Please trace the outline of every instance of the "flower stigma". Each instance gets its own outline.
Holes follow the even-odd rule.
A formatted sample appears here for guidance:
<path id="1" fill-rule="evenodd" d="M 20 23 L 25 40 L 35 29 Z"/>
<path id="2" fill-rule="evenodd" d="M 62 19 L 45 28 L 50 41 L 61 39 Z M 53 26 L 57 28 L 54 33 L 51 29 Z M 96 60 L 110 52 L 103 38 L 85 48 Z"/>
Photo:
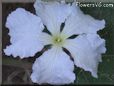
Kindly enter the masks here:
<path id="1" fill-rule="evenodd" d="M 63 41 L 62 40 L 61 38 L 56 38 L 55 41 L 55 43 L 59 43 Z"/>
<path id="2" fill-rule="evenodd" d="M 60 46 L 62 46 L 63 45 L 65 41 L 64 37 L 63 37 L 59 35 L 60 36 L 53 36 L 52 41 L 53 41 L 53 45 Z"/>

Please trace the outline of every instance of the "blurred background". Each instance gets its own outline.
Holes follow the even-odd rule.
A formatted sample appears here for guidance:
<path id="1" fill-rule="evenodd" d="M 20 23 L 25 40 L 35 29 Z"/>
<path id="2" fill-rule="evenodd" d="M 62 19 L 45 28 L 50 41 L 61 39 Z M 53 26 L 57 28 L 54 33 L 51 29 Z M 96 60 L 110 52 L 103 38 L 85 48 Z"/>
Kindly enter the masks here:
<path id="1" fill-rule="evenodd" d="M 107 50 L 106 54 L 103 54 L 102 56 L 103 62 L 101 63 L 99 63 L 98 74 L 99 78 L 97 79 L 92 77 L 90 73 L 91 72 L 87 72 L 82 69 L 78 68 L 75 68 L 74 73 L 75 71 L 76 75 L 77 78 L 74 84 L 114 84 L 114 7 L 106 7 L 108 8 L 102 7 L 81 7 L 81 8 L 85 14 L 88 14 L 92 16 L 97 19 L 105 19 L 106 23 L 106 26 L 104 30 L 98 32 L 99 35 L 106 40 L 106 46 Z M 14 58 L 11 56 L 6 56 L 3 51 L 2 56 L 2 84 L 6 85 L 7 84 L 33 84 L 30 79 L 29 77 L 30 77 L 32 65 L 33 63 L 36 58 L 34 57 L 35 58 L 24 59 L 22 60 L 18 58 Z M 9 30 L 5 27 L 6 19 L 8 15 L 9 14 L 17 8 L 20 7 L 24 8 L 29 11 L 35 14 L 35 10 L 33 6 L 33 3 L 2 3 L 2 50 L 6 48 L 7 45 L 10 45 L 10 38 L 8 35 Z M 39 57 L 40 55 L 42 53 L 39 53 Z"/>

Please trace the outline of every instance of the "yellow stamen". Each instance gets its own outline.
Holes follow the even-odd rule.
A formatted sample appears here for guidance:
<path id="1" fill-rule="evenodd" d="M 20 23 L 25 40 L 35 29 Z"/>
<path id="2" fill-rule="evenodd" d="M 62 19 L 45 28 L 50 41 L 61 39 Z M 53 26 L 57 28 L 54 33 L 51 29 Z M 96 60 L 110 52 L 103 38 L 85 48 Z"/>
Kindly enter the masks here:
<path id="1" fill-rule="evenodd" d="M 54 41 L 59 42 L 63 41 L 60 39 L 62 38 L 58 38 Z"/>

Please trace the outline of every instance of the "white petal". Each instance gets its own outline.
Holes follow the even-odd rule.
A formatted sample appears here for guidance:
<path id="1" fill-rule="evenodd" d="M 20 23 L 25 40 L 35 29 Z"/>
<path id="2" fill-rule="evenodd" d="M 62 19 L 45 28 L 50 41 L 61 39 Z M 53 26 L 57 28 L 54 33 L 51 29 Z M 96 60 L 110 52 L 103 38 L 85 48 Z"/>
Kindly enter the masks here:
<path id="1" fill-rule="evenodd" d="M 52 36 L 47 34 L 47 33 L 42 32 L 39 37 L 39 40 L 45 45 L 52 44 Z"/>
<path id="2" fill-rule="evenodd" d="M 43 45 L 42 44 L 39 40 L 39 36 L 44 27 L 43 26 L 43 25 L 40 18 L 25 10 L 21 8 L 19 8 L 17 9 L 10 14 L 9 15 L 7 18 L 6 26 L 9 30 L 9 34 L 11 38 L 10 39 L 11 45 L 6 47 L 6 49 L 4 49 L 5 54 L 8 55 L 13 55 L 15 57 L 20 56 L 22 58 L 32 56 L 34 56 L 35 53 L 42 49 Z"/>
<path id="3" fill-rule="evenodd" d="M 62 51 L 62 49 L 53 47 L 52 49 L 46 52 L 40 57 L 37 59 L 36 60 L 34 64 L 33 65 L 33 72 L 31 76 L 32 81 L 35 83 L 41 84 L 46 83 L 56 85 L 64 84 L 68 84 L 74 82 L 75 78 L 75 74 L 73 73 L 74 67 L 73 63 L 70 59 L 70 58 L 67 54 Z"/>
<path id="4" fill-rule="evenodd" d="M 37 0 L 36 1 L 34 5 L 36 12 L 37 15 L 40 16 L 43 22 L 47 27 L 49 31 L 53 34 L 60 32 L 60 28 L 61 22 L 62 24 L 65 20 L 70 14 L 71 10 L 70 9 L 70 5 L 68 5 L 64 3 L 60 3 L 55 1 L 51 2 L 45 2 Z"/>
<path id="5" fill-rule="evenodd" d="M 100 38 L 97 34 L 87 34 L 89 35 L 84 34 L 83 35 L 79 35 L 76 39 L 71 39 L 66 42 L 68 43 L 63 46 L 68 49 L 71 53 L 74 58 L 75 65 L 82 68 L 86 71 L 90 71 L 93 77 L 97 77 L 97 75 L 98 63 L 101 62 L 101 55 L 103 52 L 104 54 L 106 50 L 105 45 L 105 40 Z"/>
<path id="6" fill-rule="evenodd" d="M 79 7 L 74 4 L 72 6 L 72 13 L 71 14 L 66 21 L 65 26 L 64 30 L 63 28 L 63 33 L 67 35 L 68 36 L 70 36 L 74 34 L 91 33 L 95 33 L 100 30 L 104 28 L 105 26 L 105 21 L 103 20 L 99 20 L 95 19 L 89 15 L 84 14 L 80 9 Z"/>

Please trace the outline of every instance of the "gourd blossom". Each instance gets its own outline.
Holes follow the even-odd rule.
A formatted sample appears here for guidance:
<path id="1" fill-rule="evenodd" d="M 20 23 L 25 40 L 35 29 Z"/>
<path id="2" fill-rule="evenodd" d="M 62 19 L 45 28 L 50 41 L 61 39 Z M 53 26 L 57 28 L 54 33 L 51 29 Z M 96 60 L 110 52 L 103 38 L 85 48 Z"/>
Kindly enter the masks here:
<path id="1" fill-rule="evenodd" d="M 6 55 L 15 57 L 19 56 L 21 59 L 24 58 L 33 57 L 37 52 L 41 51 L 44 46 L 47 45 L 52 45 L 52 47 L 46 51 L 39 57 L 36 60 L 33 65 L 32 69 L 32 73 L 30 77 L 33 82 L 35 83 L 42 84 L 46 83 L 50 84 L 55 85 L 69 84 L 74 82 L 75 79 L 76 81 L 76 76 L 74 72 L 74 65 L 83 69 L 90 72 L 93 77 L 97 78 L 98 65 L 102 60 L 102 54 L 106 52 L 105 44 L 105 40 L 100 37 L 97 33 L 98 31 L 103 29 L 105 26 L 105 21 L 103 20 L 98 20 L 94 18 L 89 15 L 83 13 L 80 9 L 75 3 L 75 2 L 68 4 L 64 2 L 50 1 L 52 2 L 45 2 L 38 0 L 34 3 L 35 12 L 36 10 L 36 15 L 31 13 L 23 8 L 18 8 L 14 11 L 7 17 L 6 26 L 9 30 L 10 41 L 11 45 L 8 45 L 4 51 Z M 44 28 L 48 28 L 46 29 L 51 33 L 49 34 L 43 32 Z M 71 54 L 66 53 L 64 49 L 66 49 Z M 76 36 L 75 37 L 71 39 L 71 38 L 74 34 Z M 71 60 L 71 56 L 72 58 L 74 60 Z"/>

